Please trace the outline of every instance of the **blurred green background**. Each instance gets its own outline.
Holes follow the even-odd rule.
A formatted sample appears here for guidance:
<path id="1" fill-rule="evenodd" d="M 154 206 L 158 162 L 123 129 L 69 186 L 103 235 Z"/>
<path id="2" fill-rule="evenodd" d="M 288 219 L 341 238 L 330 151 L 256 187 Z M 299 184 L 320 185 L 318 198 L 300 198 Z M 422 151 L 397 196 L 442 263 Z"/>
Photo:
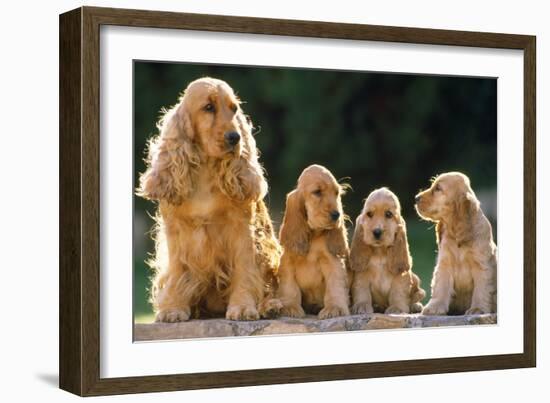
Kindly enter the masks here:
<path id="1" fill-rule="evenodd" d="M 345 211 L 354 222 L 362 207 L 362 200 L 376 187 L 387 186 L 400 198 L 408 228 L 408 237 L 413 258 L 413 269 L 421 278 L 429 297 L 431 276 L 435 260 L 436 245 L 433 225 L 420 220 L 414 211 L 413 198 L 419 189 L 428 187 L 430 177 L 446 171 L 459 170 L 468 175 L 486 214 L 493 223 L 493 230 L 496 238 L 497 123 L 496 79 L 297 69 L 165 63 L 135 61 L 134 66 L 134 185 L 138 183 L 139 173 L 143 172 L 146 140 L 157 131 L 155 127 L 162 107 L 172 106 L 190 81 L 207 75 L 226 80 L 244 102 L 243 108 L 255 124 L 256 139 L 267 174 L 270 190 L 266 199 L 277 231 L 281 222 L 286 193 L 293 188 L 301 171 L 312 163 L 322 164 L 332 171 L 336 179 L 342 178 L 354 188 L 343 199 Z M 134 196 L 134 318 L 136 322 L 151 322 L 153 317 L 148 298 L 150 272 L 144 261 L 153 248 L 149 232 L 153 224 L 154 204 Z M 353 229 L 349 223 L 350 238 Z"/>

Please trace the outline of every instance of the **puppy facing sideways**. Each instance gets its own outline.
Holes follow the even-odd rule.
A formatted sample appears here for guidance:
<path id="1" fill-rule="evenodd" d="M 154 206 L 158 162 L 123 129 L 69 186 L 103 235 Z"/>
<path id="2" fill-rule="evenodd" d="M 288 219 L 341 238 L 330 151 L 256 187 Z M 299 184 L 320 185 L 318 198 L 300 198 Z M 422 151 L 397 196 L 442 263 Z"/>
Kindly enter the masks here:
<path id="1" fill-rule="evenodd" d="M 430 188 L 418 194 L 415 199 L 417 212 L 423 218 L 436 223 L 436 234 L 438 245 L 438 257 L 432 280 L 432 296 L 422 313 L 429 315 L 440 315 L 449 313 L 460 314 L 476 314 L 496 312 L 496 303 L 497 247 L 493 241 L 491 224 L 481 210 L 479 202 L 471 187 L 469 178 L 460 172 L 450 172 L 438 176 L 433 182 Z"/>
<path id="2" fill-rule="evenodd" d="M 233 90 L 226 82 L 211 78 L 201 78 L 190 83 L 176 105 L 165 113 L 159 124 L 160 134 L 150 141 L 147 169 L 141 176 L 138 194 L 145 198 L 158 201 L 155 254 L 150 264 L 155 272 L 152 282 L 151 298 L 156 314 L 156 321 L 165 322 L 184 321 L 199 315 L 223 315 L 230 320 L 254 320 L 277 309 L 278 301 L 269 298 L 280 256 L 280 247 L 273 231 L 271 220 L 263 199 L 267 191 L 267 184 L 259 161 L 251 124 L 243 113 L 240 103 Z"/>
<path id="3" fill-rule="evenodd" d="M 380 188 L 370 193 L 366 200 L 361 214 L 357 217 L 355 231 L 352 242 L 350 256 L 350 263 L 354 276 L 352 287 L 353 306 L 351 311 L 355 314 L 366 314 L 375 312 L 380 312 L 388 314 L 405 313 L 419 313 L 422 309 L 421 301 L 427 293 L 420 287 L 420 280 L 417 275 L 412 272 L 412 259 L 409 253 L 405 222 L 401 215 L 401 209 L 399 201 L 395 194 L 386 188 Z"/>
<path id="4" fill-rule="evenodd" d="M 347 268 L 348 246 L 341 197 L 344 192 L 344 187 L 338 183 L 330 171 L 320 165 L 311 165 L 304 170 L 298 180 L 297 188 L 287 195 L 285 213 L 280 232 L 280 241 L 283 247 L 283 253 L 279 270 L 279 288 L 278 295 L 283 307 L 281 311 L 282 316 L 301 317 L 305 315 L 304 309 L 309 313 L 318 313 L 320 319 L 335 317 L 349 314 L 349 284 Z"/>

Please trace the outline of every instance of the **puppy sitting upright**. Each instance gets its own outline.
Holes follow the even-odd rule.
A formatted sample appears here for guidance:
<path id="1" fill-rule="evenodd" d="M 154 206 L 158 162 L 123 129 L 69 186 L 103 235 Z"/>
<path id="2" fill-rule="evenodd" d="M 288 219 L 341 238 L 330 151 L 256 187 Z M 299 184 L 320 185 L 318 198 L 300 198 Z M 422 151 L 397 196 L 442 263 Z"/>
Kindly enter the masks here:
<path id="1" fill-rule="evenodd" d="M 450 172 L 438 176 L 433 182 L 430 188 L 416 195 L 416 208 L 419 215 L 426 220 L 436 222 L 436 234 L 438 246 L 438 257 L 432 280 L 432 297 L 422 312 L 426 315 L 467 314 L 496 313 L 496 285 L 497 267 L 496 246 L 493 241 L 491 224 L 483 213 L 475 194 L 471 187 L 469 178 L 460 172 Z"/>
<path id="2" fill-rule="evenodd" d="M 353 303 L 352 312 L 356 314 L 365 314 L 379 312 L 388 314 L 403 313 L 418 313 L 423 309 L 420 302 L 426 295 L 425 291 L 420 288 L 420 279 L 412 271 L 412 259 L 409 253 L 405 222 L 401 215 L 401 209 L 399 201 L 395 194 L 385 187 L 372 191 L 366 200 L 361 214 L 357 217 L 355 231 L 351 247 L 350 262 L 354 275 L 352 290 Z"/>
<path id="3" fill-rule="evenodd" d="M 280 241 L 284 249 L 279 270 L 280 281 L 279 286 L 279 297 L 283 305 L 282 316 L 301 317 L 305 315 L 304 306 L 309 313 L 318 313 L 320 319 L 345 315 L 349 315 L 349 284 L 346 264 L 348 257 L 348 245 L 341 199 L 344 190 L 327 168 L 317 165 L 311 165 L 303 171 L 298 180 L 297 188 L 287 195 L 285 214 L 280 232 Z"/>

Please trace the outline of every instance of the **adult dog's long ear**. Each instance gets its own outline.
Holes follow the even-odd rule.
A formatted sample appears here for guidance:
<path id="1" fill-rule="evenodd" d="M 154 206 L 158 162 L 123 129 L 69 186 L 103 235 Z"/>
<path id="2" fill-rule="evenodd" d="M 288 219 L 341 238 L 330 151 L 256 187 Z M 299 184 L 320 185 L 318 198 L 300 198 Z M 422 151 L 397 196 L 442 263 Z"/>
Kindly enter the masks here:
<path id="1" fill-rule="evenodd" d="M 403 218 L 399 216 L 399 222 L 393 246 L 390 247 L 390 254 L 388 262 L 388 269 L 392 274 L 397 275 L 405 272 L 411 270 L 412 264 L 412 260 L 409 249 L 406 231 L 406 224 Z"/>
<path id="2" fill-rule="evenodd" d="M 258 155 L 255 138 L 252 133 L 253 129 L 253 124 L 249 117 L 247 117 L 239 107 L 236 117 L 242 137 L 242 145 L 241 156 L 247 160 L 253 162 L 257 161 Z"/>
<path id="3" fill-rule="evenodd" d="M 257 201 L 262 200 L 267 193 L 268 187 L 263 168 L 258 160 L 258 152 L 255 140 L 252 134 L 253 127 L 251 123 L 239 108 L 236 117 L 242 137 L 240 155 L 236 158 L 226 159 L 222 161 L 221 174 L 219 178 L 220 189 L 229 197 L 233 199 L 242 201 L 251 199 Z"/>
<path id="4" fill-rule="evenodd" d="M 472 193 L 468 192 L 464 194 L 460 195 L 454 203 L 453 213 L 449 224 L 450 230 L 456 239 L 457 243 L 460 245 L 468 242 L 474 239 L 474 219 L 478 209 L 479 209 L 479 202 Z"/>
<path id="5" fill-rule="evenodd" d="M 349 256 L 349 249 L 347 237 L 347 231 L 343 222 L 342 221 L 341 225 L 335 228 L 328 231 L 326 239 L 328 249 L 330 253 L 337 257 L 347 259 Z"/>
<path id="6" fill-rule="evenodd" d="M 299 190 L 295 189 L 287 195 L 285 213 L 280 231 L 280 241 L 285 250 L 289 250 L 298 255 L 306 255 L 309 250 L 311 232 L 307 222 L 306 210 L 304 200 Z"/>
<path id="7" fill-rule="evenodd" d="M 165 200 L 172 204 L 179 204 L 193 192 L 196 170 L 199 164 L 199 157 L 195 146 L 192 141 L 193 132 L 188 114 L 183 105 L 179 104 L 167 111 L 158 123 L 160 134 L 149 141 L 148 150 L 148 157 L 146 161 L 148 168 L 140 177 L 140 183 L 136 193 L 147 199 L 160 201 Z"/>
<path id="8" fill-rule="evenodd" d="M 371 248 L 365 243 L 364 238 L 364 231 L 362 223 L 362 216 L 360 215 L 356 220 L 355 231 L 352 240 L 350 252 L 350 266 L 353 271 L 362 271 L 366 270 L 372 252 Z"/>

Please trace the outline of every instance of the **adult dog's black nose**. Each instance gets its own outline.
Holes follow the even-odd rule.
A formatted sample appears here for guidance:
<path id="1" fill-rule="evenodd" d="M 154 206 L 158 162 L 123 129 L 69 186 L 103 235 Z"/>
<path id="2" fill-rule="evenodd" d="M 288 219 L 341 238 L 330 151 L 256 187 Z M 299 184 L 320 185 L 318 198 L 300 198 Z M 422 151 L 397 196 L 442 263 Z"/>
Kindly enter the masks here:
<path id="1" fill-rule="evenodd" d="M 340 216 L 340 212 L 336 210 L 335 210 L 330 213 L 330 216 L 333 221 L 337 221 Z"/>
<path id="2" fill-rule="evenodd" d="M 239 142 L 241 137 L 239 133 L 235 131 L 233 131 L 225 133 L 224 137 L 227 144 L 233 146 L 237 145 Z"/>
<path id="3" fill-rule="evenodd" d="M 375 238 L 375 239 L 379 240 L 381 236 L 383 231 L 381 230 L 383 229 L 377 228 L 372 231 Z"/>
<path id="4" fill-rule="evenodd" d="M 418 203 L 419 203 L 422 197 L 420 195 L 416 195 L 415 198 L 415 202 Z"/>

